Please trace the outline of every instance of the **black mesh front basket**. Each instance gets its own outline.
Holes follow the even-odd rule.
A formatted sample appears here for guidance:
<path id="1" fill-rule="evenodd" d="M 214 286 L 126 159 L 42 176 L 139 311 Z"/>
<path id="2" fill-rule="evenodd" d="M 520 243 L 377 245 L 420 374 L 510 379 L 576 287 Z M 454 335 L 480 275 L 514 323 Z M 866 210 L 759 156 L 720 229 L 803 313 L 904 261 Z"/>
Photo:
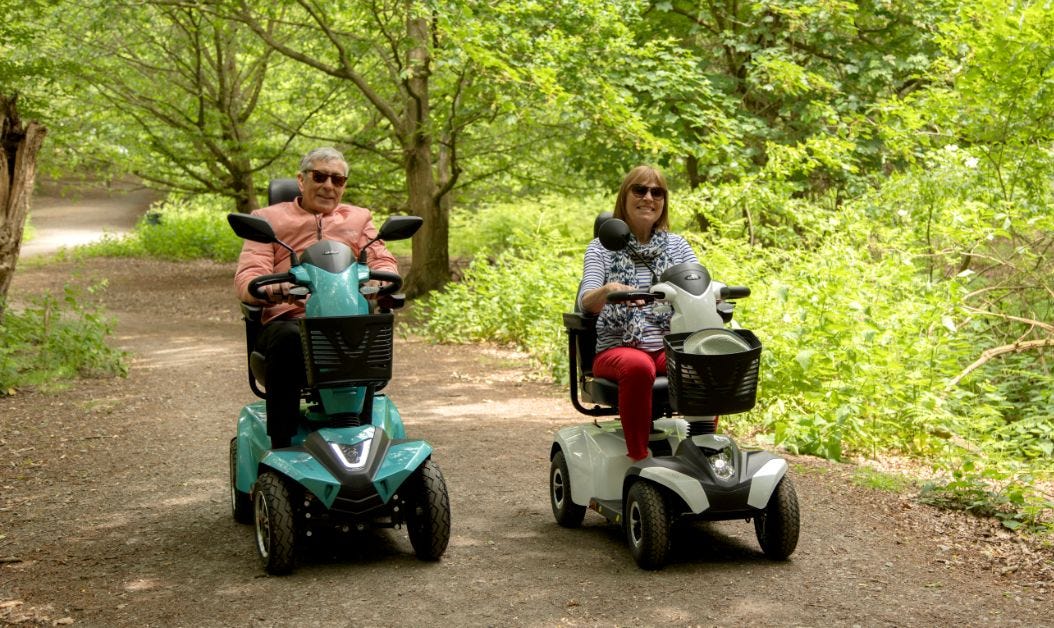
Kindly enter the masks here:
<path id="1" fill-rule="evenodd" d="M 669 334 L 664 338 L 670 403 L 674 410 L 682 415 L 699 416 L 729 414 L 747 411 L 755 405 L 760 361 L 761 343 L 751 331 L 738 329 L 733 331 L 749 344 L 750 348 L 742 352 L 719 355 L 704 355 L 683 353 L 684 340 L 692 333 Z"/>
<path id="2" fill-rule="evenodd" d="M 372 314 L 359 316 L 306 318 L 299 319 L 309 386 L 317 388 L 362 385 L 368 383 L 382 383 L 391 380 L 393 347 L 393 314 Z"/>

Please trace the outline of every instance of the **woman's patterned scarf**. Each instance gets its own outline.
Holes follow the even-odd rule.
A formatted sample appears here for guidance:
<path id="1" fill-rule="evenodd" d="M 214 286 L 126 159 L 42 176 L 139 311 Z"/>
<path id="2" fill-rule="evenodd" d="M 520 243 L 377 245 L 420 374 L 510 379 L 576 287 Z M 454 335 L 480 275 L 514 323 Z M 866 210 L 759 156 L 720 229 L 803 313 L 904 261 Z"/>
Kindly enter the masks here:
<path id="1" fill-rule="evenodd" d="M 635 260 L 641 260 L 653 271 L 652 284 L 657 283 L 662 272 L 673 264 L 668 251 L 668 231 L 655 231 L 647 244 L 640 244 L 635 237 L 631 235 L 625 248 L 610 254 L 611 263 L 607 271 L 607 280 L 633 286 L 637 285 Z M 637 346 L 643 341 L 644 329 L 647 321 L 664 329 L 668 329 L 672 313 L 667 307 L 665 312 L 655 313 L 651 305 L 636 308 L 626 304 L 609 304 L 602 310 L 598 319 L 598 327 L 614 330 L 622 329 L 622 343 L 626 346 Z"/>

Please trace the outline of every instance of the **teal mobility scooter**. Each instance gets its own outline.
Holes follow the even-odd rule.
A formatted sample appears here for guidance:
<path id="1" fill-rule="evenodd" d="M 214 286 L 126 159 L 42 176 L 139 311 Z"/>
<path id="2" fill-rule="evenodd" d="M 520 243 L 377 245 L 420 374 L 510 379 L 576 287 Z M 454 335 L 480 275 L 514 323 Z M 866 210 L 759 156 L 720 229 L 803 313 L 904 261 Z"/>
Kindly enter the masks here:
<path id="1" fill-rule="evenodd" d="M 682 520 L 752 520 L 763 553 L 773 559 L 787 559 L 796 547 L 799 533 L 799 507 L 786 460 L 766 451 L 741 449 L 729 436 L 717 433 L 718 416 L 746 411 L 755 406 L 761 343 L 749 330 L 725 328 L 732 320 L 735 299 L 749 296 L 750 289 L 713 282 L 706 268 L 694 262 L 669 267 L 647 291 L 612 293 L 609 302 L 651 301 L 672 309 L 671 331 L 664 339 L 668 375 L 657 377 L 652 391 L 653 427 L 649 442 L 650 457 L 634 463 L 628 458 L 620 421 L 599 418 L 617 415 L 618 384 L 591 373 L 596 344 L 595 317 L 578 312 L 563 314 L 569 340 L 570 395 L 573 406 L 594 421 L 558 430 L 550 451 L 550 493 L 552 512 L 559 525 L 572 528 L 580 525 L 588 508 L 597 511 L 611 522 L 622 526 L 633 557 L 640 568 L 657 570 L 666 564 L 671 550 L 671 526 Z M 609 251 L 625 247 L 630 232 L 625 222 L 603 214 L 595 222 L 594 233 Z"/>
<path id="2" fill-rule="evenodd" d="M 267 573 L 284 575 L 293 569 L 298 549 L 313 541 L 338 543 L 368 529 L 406 527 L 415 554 L 422 560 L 438 560 L 447 548 L 450 529 L 449 499 L 443 476 L 431 457 L 432 448 L 426 441 L 408 439 L 397 406 L 381 391 L 392 376 L 393 310 L 403 306 L 400 275 L 367 268 L 364 248 L 357 258 L 344 243 L 326 240 L 315 243 L 299 256 L 278 239 L 264 218 L 231 213 L 228 222 L 240 238 L 286 247 L 291 255 L 291 271 L 254 278 L 249 289 L 255 295 L 265 285 L 292 281 L 294 293 L 306 298 L 306 315 L 300 322 L 308 386 L 302 390 L 301 422 L 289 448 L 271 449 L 264 400 L 245 405 L 238 418 L 236 436 L 230 440 L 230 502 L 235 521 L 255 524 L 256 549 Z M 264 357 L 253 349 L 261 326 L 259 307 L 242 303 L 246 332 L 250 388 L 261 399 L 265 398 Z M 409 239 L 423 223 L 418 217 L 392 216 L 380 227 L 378 240 Z M 272 203 L 296 195 L 295 180 L 272 181 L 270 193 Z M 377 288 L 363 285 L 371 279 L 386 283 L 377 292 L 375 313 L 361 292 Z"/>

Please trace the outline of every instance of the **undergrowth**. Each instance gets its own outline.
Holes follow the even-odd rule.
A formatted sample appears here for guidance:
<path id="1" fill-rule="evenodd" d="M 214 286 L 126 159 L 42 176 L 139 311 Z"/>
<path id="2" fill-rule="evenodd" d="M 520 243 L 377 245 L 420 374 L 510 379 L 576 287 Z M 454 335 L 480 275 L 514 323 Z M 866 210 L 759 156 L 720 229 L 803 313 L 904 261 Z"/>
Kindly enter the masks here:
<path id="1" fill-rule="evenodd" d="M 228 224 L 222 200 L 208 197 L 181 199 L 173 197 L 155 204 L 138 222 L 130 233 L 121 235 L 107 234 L 99 241 L 77 247 L 66 254 L 75 258 L 92 257 L 148 257 L 169 260 L 209 259 L 222 262 L 236 261 L 243 242 L 235 235 Z"/>
<path id="2" fill-rule="evenodd" d="M 7 307 L 0 325 L 0 394 L 9 395 L 28 387 L 49 390 L 62 389 L 74 377 L 124 376 L 127 372 L 126 356 L 123 352 L 108 345 L 106 341 L 115 323 L 96 306 L 91 304 L 92 296 L 105 288 L 105 281 L 85 288 L 74 285 L 66 285 L 61 295 L 46 294 L 35 298 L 26 306 L 18 309 Z"/>

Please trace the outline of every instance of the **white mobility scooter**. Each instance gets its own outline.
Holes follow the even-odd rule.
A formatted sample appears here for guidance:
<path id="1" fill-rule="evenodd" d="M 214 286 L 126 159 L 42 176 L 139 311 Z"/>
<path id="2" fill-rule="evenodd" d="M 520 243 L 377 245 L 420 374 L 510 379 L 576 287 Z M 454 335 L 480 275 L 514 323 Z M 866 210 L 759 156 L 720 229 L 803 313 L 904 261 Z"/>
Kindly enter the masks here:
<path id="1" fill-rule="evenodd" d="M 624 529 L 633 558 L 641 569 L 661 569 L 667 562 L 671 547 L 671 526 L 680 520 L 753 520 L 763 554 L 775 560 L 787 559 L 796 548 L 799 532 L 799 506 L 786 461 L 768 451 L 740 449 L 730 437 L 715 433 L 719 415 L 748 411 L 755 405 L 761 343 L 751 331 L 725 328 L 731 321 L 735 299 L 750 296 L 749 288 L 728 286 L 712 280 L 701 264 L 689 263 L 671 266 L 648 291 L 610 294 L 609 301 L 658 301 L 672 307 L 671 331 L 665 338 L 667 376 L 658 376 L 653 389 L 653 427 L 649 442 L 650 456 L 635 463 L 628 458 L 620 421 L 599 419 L 617 415 L 618 387 L 615 382 L 594 376 L 591 371 L 596 342 L 595 317 L 576 312 L 563 315 L 569 335 L 570 398 L 577 411 L 595 418 L 592 422 L 559 430 L 551 447 L 550 496 L 553 514 L 560 525 L 571 528 L 581 525 L 588 507 Z M 602 213 L 593 230 L 609 251 L 624 248 L 630 231 L 624 222 Z"/>

